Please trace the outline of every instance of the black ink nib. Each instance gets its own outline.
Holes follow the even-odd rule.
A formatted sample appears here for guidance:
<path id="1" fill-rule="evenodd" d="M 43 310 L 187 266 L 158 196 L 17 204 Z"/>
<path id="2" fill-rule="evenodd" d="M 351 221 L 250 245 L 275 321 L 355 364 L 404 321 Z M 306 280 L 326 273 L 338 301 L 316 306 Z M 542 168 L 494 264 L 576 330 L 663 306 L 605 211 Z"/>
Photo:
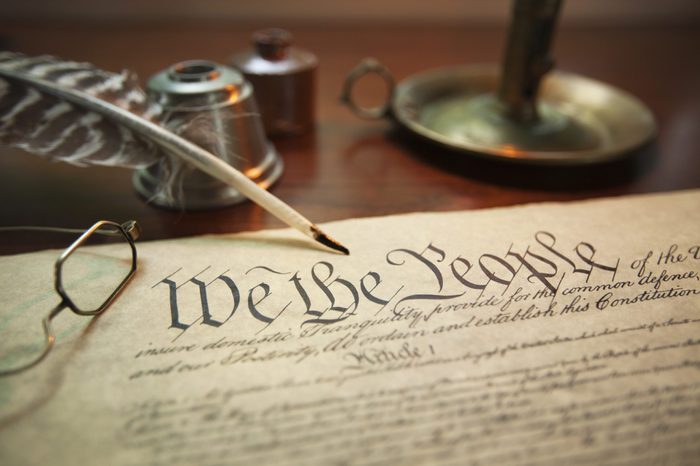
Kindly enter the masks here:
<path id="1" fill-rule="evenodd" d="M 344 246 L 324 233 L 317 227 L 314 224 L 311 229 L 315 240 L 329 248 L 342 253 L 342 254 L 349 255 L 349 250 Z"/>

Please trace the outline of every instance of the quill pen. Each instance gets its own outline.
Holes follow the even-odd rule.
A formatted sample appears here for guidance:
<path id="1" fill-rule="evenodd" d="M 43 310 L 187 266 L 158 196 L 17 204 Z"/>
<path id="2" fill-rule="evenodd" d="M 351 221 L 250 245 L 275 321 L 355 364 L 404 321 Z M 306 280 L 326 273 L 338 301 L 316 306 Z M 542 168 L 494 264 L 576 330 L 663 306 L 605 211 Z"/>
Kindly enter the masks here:
<path id="1" fill-rule="evenodd" d="M 348 254 L 347 248 L 331 238 L 290 206 L 256 184 L 242 173 L 207 151 L 167 129 L 157 123 L 161 110 L 159 106 L 148 103 L 146 96 L 133 75 L 127 72 L 117 74 L 98 69 L 90 64 L 65 61 L 50 56 L 28 57 L 18 53 L 0 52 L 0 141 L 53 160 L 59 160 L 79 165 L 100 165 L 134 167 L 143 167 L 156 162 L 166 154 L 187 163 L 232 186 L 251 200 L 287 224 L 331 249 Z"/>

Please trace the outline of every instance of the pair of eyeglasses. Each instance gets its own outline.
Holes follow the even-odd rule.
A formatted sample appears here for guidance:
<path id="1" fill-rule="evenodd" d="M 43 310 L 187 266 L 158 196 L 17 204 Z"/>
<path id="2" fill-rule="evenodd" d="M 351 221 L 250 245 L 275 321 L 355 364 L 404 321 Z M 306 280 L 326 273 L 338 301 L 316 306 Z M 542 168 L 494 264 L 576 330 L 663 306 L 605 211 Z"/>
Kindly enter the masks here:
<path id="1" fill-rule="evenodd" d="M 140 228 L 137 222 L 132 220 L 121 224 L 110 221 L 100 220 L 86 230 L 79 230 L 45 227 L 0 227 L 0 232 L 23 231 L 34 231 L 66 233 L 82 233 L 72 244 L 61 253 L 54 265 L 54 288 L 62 300 L 42 319 L 43 335 L 42 343 L 37 346 L 26 347 L 21 345 L 9 354 L 0 354 L 0 361 L 5 360 L 0 368 L 0 377 L 22 372 L 40 363 L 49 353 L 53 347 L 56 338 L 52 329 L 51 321 L 66 308 L 81 316 L 95 316 L 105 311 L 135 274 L 137 263 L 137 254 L 135 243 L 140 234 Z M 108 244 L 91 247 L 101 237 L 109 239 Z M 8 319 L 18 317 L 9 315 Z M 6 324 L 0 321 L 0 326 Z"/>

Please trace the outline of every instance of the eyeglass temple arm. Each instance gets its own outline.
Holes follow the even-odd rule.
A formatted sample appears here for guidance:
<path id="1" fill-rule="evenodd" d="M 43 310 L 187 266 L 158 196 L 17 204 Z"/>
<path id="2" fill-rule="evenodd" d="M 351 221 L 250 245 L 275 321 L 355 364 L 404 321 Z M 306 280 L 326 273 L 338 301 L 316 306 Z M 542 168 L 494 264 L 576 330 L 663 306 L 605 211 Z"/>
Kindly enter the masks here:
<path id="1" fill-rule="evenodd" d="M 19 373 L 31 368 L 40 363 L 48 354 L 53 347 L 55 339 L 51 326 L 51 320 L 67 307 L 67 306 L 64 300 L 55 307 L 41 320 L 45 338 L 45 346 L 41 354 L 37 355 L 34 359 L 22 365 L 15 368 L 4 370 L 0 370 L 0 376 L 6 376 Z"/>
<path id="2" fill-rule="evenodd" d="M 69 233 L 84 233 L 85 229 L 78 229 L 55 227 L 25 226 L 7 226 L 3 227 L 0 227 L 0 232 L 23 231 L 37 231 L 46 232 Z M 135 241 L 140 236 L 141 230 L 140 225 L 134 220 L 130 220 L 121 224 L 121 226 L 128 235 Z M 122 234 L 117 231 L 97 230 L 95 233 L 108 236 L 118 236 Z"/>

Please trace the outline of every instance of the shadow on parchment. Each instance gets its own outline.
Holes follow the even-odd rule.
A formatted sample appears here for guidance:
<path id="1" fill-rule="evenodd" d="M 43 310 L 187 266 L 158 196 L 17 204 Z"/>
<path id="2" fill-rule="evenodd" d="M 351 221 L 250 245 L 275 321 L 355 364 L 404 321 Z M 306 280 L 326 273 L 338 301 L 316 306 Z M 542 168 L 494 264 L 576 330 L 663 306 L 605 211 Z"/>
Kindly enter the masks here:
<path id="1" fill-rule="evenodd" d="M 25 372 L 0 378 L 0 391 L 9 390 L 9 400 L 2 400 L 9 406 L 0 406 L 4 412 L 0 415 L 0 431 L 11 428 L 13 424 L 44 406 L 54 398 L 64 382 L 65 367 L 77 352 L 84 350 L 88 337 L 92 332 L 100 314 L 92 317 L 83 317 L 88 323 L 71 342 L 63 341 L 63 343 L 71 346 L 66 351 L 57 352 L 55 348 L 46 356 L 46 360 L 42 361 L 35 367 L 30 368 Z M 21 388 L 24 394 L 20 401 L 12 401 L 12 391 Z M 50 363 L 47 370 L 42 371 L 42 364 Z M 63 340 L 57 338 L 55 344 L 60 346 Z M 18 378 L 26 377 L 25 381 L 20 385 Z M 70 312 L 68 309 L 62 312 Z"/>
<path id="2" fill-rule="evenodd" d="M 642 176 L 653 168 L 658 159 L 658 147 L 655 140 L 612 161 L 587 165 L 563 166 L 533 165 L 480 156 L 448 148 L 426 140 L 402 128 L 394 127 L 385 133 L 387 139 L 400 147 L 411 156 L 422 162 L 451 173 L 488 183 L 526 189 L 553 191 L 572 191 L 608 188 L 626 184 Z"/>
<path id="3" fill-rule="evenodd" d="M 247 250 L 254 246 L 263 249 L 267 246 L 274 246 L 306 251 L 316 251 L 322 253 L 326 253 L 330 255 L 343 256 L 344 254 L 326 247 L 310 238 L 306 238 L 300 233 L 294 232 L 295 237 L 279 236 L 273 236 L 276 230 L 268 230 L 271 234 L 268 236 L 267 232 L 253 232 L 209 235 L 205 235 L 197 237 L 179 239 L 180 242 L 187 241 L 195 243 L 200 243 L 204 242 L 208 245 L 219 243 L 223 246 L 241 246 Z"/>

